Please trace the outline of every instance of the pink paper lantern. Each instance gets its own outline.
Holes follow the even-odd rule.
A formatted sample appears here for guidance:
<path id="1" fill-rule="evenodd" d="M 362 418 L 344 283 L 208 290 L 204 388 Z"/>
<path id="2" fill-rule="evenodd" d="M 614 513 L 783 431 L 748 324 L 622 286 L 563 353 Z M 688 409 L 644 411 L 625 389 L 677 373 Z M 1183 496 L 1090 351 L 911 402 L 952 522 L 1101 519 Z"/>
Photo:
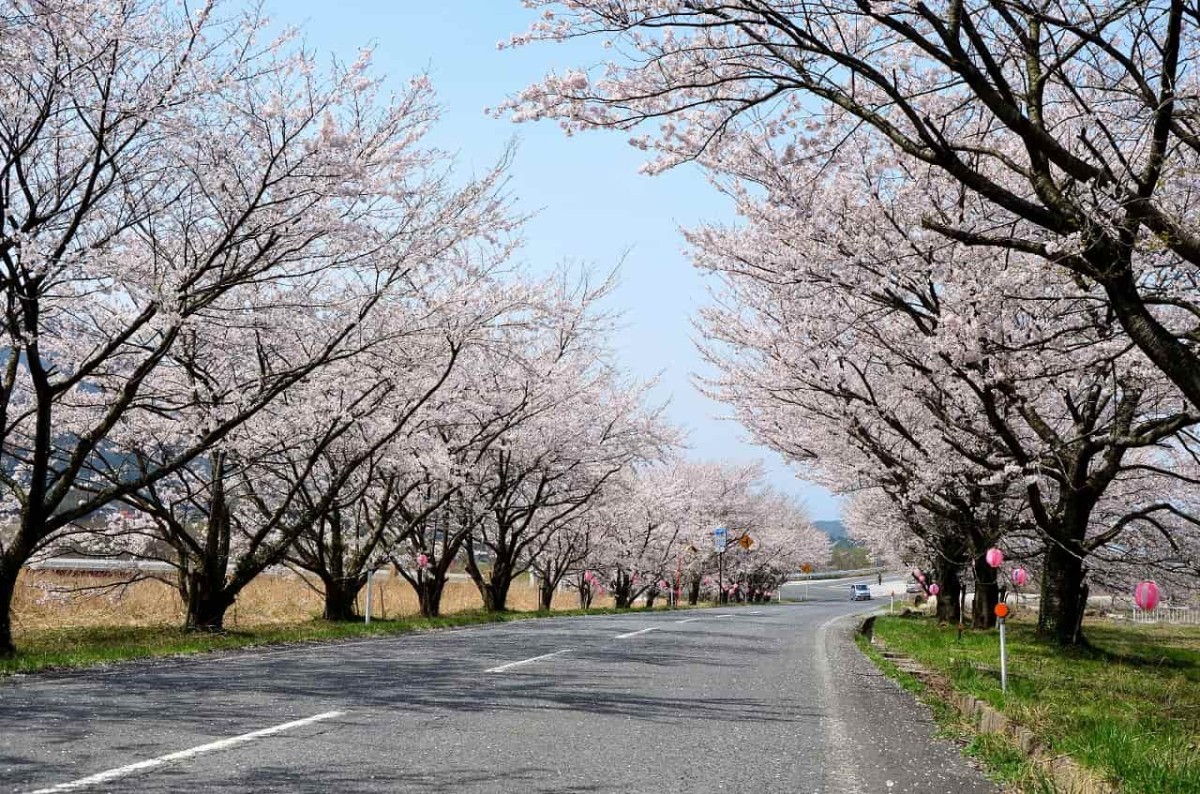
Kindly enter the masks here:
<path id="1" fill-rule="evenodd" d="M 1155 582 L 1151 581 L 1145 581 L 1136 585 L 1134 593 L 1135 602 L 1139 609 L 1147 611 L 1151 611 L 1159 604 L 1159 590 Z"/>
<path id="2" fill-rule="evenodd" d="M 938 584 L 934 583 L 929 586 L 929 593 L 933 596 L 937 596 L 940 591 L 940 588 Z"/>
<path id="3" fill-rule="evenodd" d="M 658 583 L 658 589 L 663 590 L 669 589 L 669 583 L 664 579 L 660 579 Z"/>
<path id="4" fill-rule="evenodd" d="M 428 555 L 424 553 L 419 553 L 416 558 L 417 568 L 423 570 L 429 567 L 429 559 Z"/>
<path id="5" fill-rule="evenodd" d="M 1023 587 L 1028 581 L 1028 574 L 1026 570 L 1022 568 L 1015 568 L 1010 574 L 1010 578 L 1013 584 L 1017 587 Z"/>
<path id="6" fill-rule="evenodd" d="M 925 575 L 922 573 L 918 573 L 916 577 L 918 581 L 919 582 L 923 583 L 927 580 L 926 579 Z"/>
<path id="7" fill-rule="evenodd" d="M 987 551 L 985 558 L 988 565 L 994 568 L 998 568 L 1003 564 L 1004 556 L 1002 552 L 997 548 L 992 548 Z"/>

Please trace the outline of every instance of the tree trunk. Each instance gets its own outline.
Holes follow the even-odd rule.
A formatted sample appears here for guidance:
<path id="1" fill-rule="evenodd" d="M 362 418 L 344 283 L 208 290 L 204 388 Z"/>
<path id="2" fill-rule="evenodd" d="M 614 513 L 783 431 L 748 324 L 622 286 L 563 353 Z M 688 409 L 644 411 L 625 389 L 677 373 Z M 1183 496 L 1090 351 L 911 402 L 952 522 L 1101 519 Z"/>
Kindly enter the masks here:
<path id="1" fill-rule="evenodd" d="M 507 598 L 512 581 L 512 576 L 503 568 L 499 566 L 493 568 L 489 578 L 480 589 L 484 604 L 484 609 L 489 612 L 502 612 L 507 610 Z"/>
<path id="2" fill-rule="evenodd" d="M 186 607 L 185 631 L 222 632 L 225 613 L 232 604 L 237 591 L 229 592 L 226 587 L 231 535 L 230 510 L 225 498 L 222 457 L 218 452 L 214 457 L 213 493 L 210 500 L 210 508 L 205 530 L 205 540 L 202 553 L 183 571 Z"/>
<path id="3" fill-rule="evenodd" d="M 1080 628 L 1085 603 L 1082 598 L 1084 571 L 1081 555 L 1073 553 L 1060 543 L 1052 541 L 1047 544 L 1044 556 L 1044 569 L 1041 586 L 1041 601 L 1039 606 L 1038 635 L 1045 637 L 1052 637 L 1063 646 L 1083 644 L 1084 640 Z"/>
<path id="4" fill-rule="evenodd" d="M 645 595 L 645 608 L 649 609 L 653 607 L 656 600 L 659 594 L 658 588 L 650 588 Z"/>
<path id="5" fill-rule="evenodd" d="M 616 608 L 621 609 L 626 609 L 631 608 L 634 598 L 634 589 L 632 583 L 631 578 L 623 574 L 618 574 L 612 591 Z"/>
<path id="6" fill-rule="evenodd" d="M 620 609 L 627 608 L 630 600 L 631 585 L 627 577 L 618 571 L 614 576 L 610 584 L 610 593 L 614 601 L 614 607 Z"/>
<path id="7" fill-rule="evenodd" d="M 580 608 L 585 610 L 590 608 L 593 598 L 593 591 L 590 583 L 584 582 L 578 586 L 579 602 Z"/>
<path id="8" fill-rule="evenodd" d="M 446 580 L 443 575 L 436 574 L 432 575 L 425 574 L 415 588 L 418 598 L 420 614 L 426 618 L 438 617 L 440 613 L 440 603 L 443 593 Z"/>
<path id="9" fill-rule="evenodd" d="M 552 608 L 552 602 L 556 586 L 547 579 L 542 577 L 539 587 L 539 608 L 543 611 L 550 611 Z"/>
<path id="10" fill-rule="evenodd" d="M 223 623 L 226 612 L 233 602 L 233 598 L 226 594 L 219 585 L 215 586 L 200 572 L 188 572 L 188 591 L 189 595 L 186 606 L 185 630 L 192 631 L 219 633 L 224 631 Z"/>
<path id="11" fill-rule="evenodd" d="M 961 620 L 960 603 L 960 595 L 962 587 L 958 564 L 946 559 L 939 559 L 936 576 L 939 588 L 936 617 L 939 622 L 956 624 Z"/>
<path id="12" fill-rule="evenodd" d="M 976 629 L 988 629 L 994 627 L 996 622 L 995 609 L 999 599 L 999 590 L 997 581 L 998 571 L 988 564 L 984 555 L 979 555 L 973 559 L 974 587 L 974 596 L 972 602 L 972 627 Z"/>
<path id="13" fill-rule="evenodd" d="M 0 658 L 10 658 L 15 655 L 15 646 L 13 641 L 11 623 L 11 606 L 17 583 L 17 578 L 21 566 L 9 560 L 7 555 L 0 557 Z"/>
<path id="14" fill-rule="evenodd" d="M 699 598 L 701 593 L 702 581 L 700 577 L 696 577 L 691 582 L 689 586 L 688 597 L 688 604 L 694 606 L 698 604 Z"/>
<path id="15" fill-rule="evenodd" d="M 342 579 L 329 578 L 323 581 L 324 587 L 324 619 L 331 621 L 355 621 L 360 617 L 357 613 L 357 595 L 363 584 L 362 578 Z"/>

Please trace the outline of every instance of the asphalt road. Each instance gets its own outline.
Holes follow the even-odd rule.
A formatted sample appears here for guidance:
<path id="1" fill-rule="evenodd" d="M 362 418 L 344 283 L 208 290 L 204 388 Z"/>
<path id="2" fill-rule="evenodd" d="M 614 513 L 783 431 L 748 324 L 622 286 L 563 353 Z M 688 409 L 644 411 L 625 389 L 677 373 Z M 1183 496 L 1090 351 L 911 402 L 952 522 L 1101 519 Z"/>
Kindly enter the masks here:
<path id="1" fill-rule="evenodd" d="M 862 658 L 850 639 L 853 615 L 881 602 L 851 604 L 845 584 L 826 601 L 738 608 L 529 621 L 372 641 L 122 665 L 99 671 L 11 678 L 0 682 L 0 791 L 621 792 L 918 792 L 928 794 L 997 791 L 947 743 L 934 738 L 930 715 Z"/>

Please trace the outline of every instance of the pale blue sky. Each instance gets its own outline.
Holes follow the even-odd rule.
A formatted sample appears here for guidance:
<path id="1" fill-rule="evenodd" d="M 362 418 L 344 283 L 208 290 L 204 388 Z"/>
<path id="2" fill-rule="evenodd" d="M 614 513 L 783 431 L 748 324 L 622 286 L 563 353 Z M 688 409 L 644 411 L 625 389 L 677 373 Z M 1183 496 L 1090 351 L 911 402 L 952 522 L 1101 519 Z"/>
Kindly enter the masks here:
<path id="1" fill-rule="evenodd" d="M 736 423 L 718 419 L 728 411 L 695 391 L 690 378 L 703 367 L 693 344 L 689 316 L 705 299 L 704 285 L 683 254 L 679 227 L 731 216 L 729 208 L 696 170 L 683 168 L 659 177 L 640 176 L 641 153 L 628 146 L 620 133 L 593 133 L 567 138 L 554 123 L 518 126 L 486 116 L 483 111 L 551 69 L 588 64 L 597 54 L 577 45 L 546 45 L 498 52 L 496 43 L 525 28 L 531 15 L 518 0 L 359 0 L 267 0 L 266 9 L 276 24 L 299 26 L 309 47 L 351 62 L 364 44 L 374 46 L 376 68 L 399 83 L 428 70 L 446 112 L 433 138 L 438 146 L 458 152 L 463 167 L 481 169 L 493 163 L 510 140 L 516 137 L 520 145 L 512 170 L 511 188 L 522 211 L 538 213 L 527 226 L 524 258 L 546 267 L 565 259 L 592 263 L 607 270 L 625 257 L 612 307 L 623 312 L 623 328 L 617 340 L 619 353 L 629 369 L 646 378 L 660 374 L 660 396 L 671 399 L 670 418 L 689 429 L 692 455 L 709 458 L 763 459 L 774 485 L 804 498 L 813 519 L 837 518 L 837 501 L 824 490 L 798 480 L 777 455 L 746 442 L 746 432 Z"/>

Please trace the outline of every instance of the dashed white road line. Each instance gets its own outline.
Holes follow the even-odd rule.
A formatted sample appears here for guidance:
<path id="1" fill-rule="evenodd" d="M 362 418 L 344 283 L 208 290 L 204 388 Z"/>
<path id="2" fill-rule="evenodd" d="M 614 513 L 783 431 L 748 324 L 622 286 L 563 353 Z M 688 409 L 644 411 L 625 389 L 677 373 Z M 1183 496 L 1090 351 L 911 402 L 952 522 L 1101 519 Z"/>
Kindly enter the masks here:
<path id="1" fill-rule="evenodd" d="M 691 617 L 693 618 L 688 618 L 676 621 L 678 623 L 687 623 L 699 621 L 704 618 L 698 617 Z"/>
<path id="2" fill-rule="evenodd" d="M 508 663 L 485 670 L 484 672 L 491 673 L 496 673 L 503 672 L 509 669 L 542 660 L 554 657 L 570 652 L 571 649 L 563 649 L 554 652 L 526 659 Z"/>
<path id="3" fill-rule="evenodd" d="M 55 792 L 69 791 L 90 787 L 179 761 L 187 760 L 197 756 L 225 749 L 304 726 L 344 715 L 342 711 L 331 711 L 233 737 L 217 741 L 117 768 L 79 779 L 36 790 L 30 794 L 51 794 Z"/>
<path id="4" fill-rule="evenodd" d="M 658 627 L 651 627 L 640 630 L 631 632 L 625 634 L 617 635 L 614 639 L 624 639 L 658 630 Z"/>

